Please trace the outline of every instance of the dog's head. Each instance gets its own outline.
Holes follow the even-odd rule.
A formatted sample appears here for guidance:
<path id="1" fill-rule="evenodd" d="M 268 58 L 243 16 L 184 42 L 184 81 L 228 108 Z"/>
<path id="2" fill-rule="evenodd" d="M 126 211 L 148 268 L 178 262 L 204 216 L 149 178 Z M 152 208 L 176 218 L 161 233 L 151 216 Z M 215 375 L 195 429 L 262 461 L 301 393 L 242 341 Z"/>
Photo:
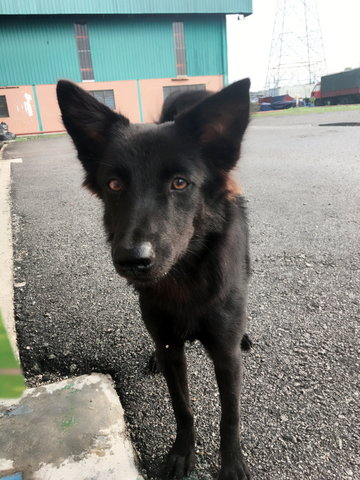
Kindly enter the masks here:
<path id="1" fill-rule="evenodd" d="M 194 107 L 176 117 L 175 121 L 157 125 L 145 125 L 131 124 L 127 118 L 114 112 L 73 83 L 63 80 L 58 83 L 57 94 L 64 124 L 77 149 L 79 158 L 86 172 L 84 184 L 103 200 L 105 208 L 104 220 L 111 244 L 113 261 L 118 273 L 137 286 L 151 284 L 157 282 L 172 270 L 184 255 L 194 253 L 203 246 L 207 233 L 217 231 L 224 215 L 224 204 L 234 192 L 229 175 L 239 157 L 241 140 L 248 124 L 249 112 L 249 79 L 235 83 L 202 101 Z"/>

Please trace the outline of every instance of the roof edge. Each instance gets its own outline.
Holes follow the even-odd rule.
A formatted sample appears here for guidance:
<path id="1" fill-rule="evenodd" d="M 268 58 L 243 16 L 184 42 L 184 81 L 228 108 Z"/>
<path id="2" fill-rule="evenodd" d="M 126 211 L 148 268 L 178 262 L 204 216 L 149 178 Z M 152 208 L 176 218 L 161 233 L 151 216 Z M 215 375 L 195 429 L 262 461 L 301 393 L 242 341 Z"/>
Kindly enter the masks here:
<path id="1" fill-rule="evenodd" d="M 241 14 L 247 16 L 252 13 L 252 0 L 198 0 L 195 2 L 192 0 L 157 0 L 155 3 L 148 0 L 78 0 L 75 2 L 72 0 L 63 0 L 60 2 L 57 0 L 28 0 L 25 2 L 22 0 L 13 0 L 10 2 L 0 2 L 0 15 L 58 15 L 81 14 L 130 14 L 134 15 L 141 14 Z"/>

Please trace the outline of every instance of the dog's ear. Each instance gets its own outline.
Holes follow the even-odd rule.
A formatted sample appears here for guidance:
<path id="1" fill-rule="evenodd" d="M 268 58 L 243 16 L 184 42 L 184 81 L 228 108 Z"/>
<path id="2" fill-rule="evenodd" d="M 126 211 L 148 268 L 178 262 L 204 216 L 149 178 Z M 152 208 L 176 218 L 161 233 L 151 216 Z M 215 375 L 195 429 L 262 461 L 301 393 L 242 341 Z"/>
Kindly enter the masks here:
<path id="1" fill-rule="evenodd" d="M 57 96 L 63 122 L 65 127 L 72 139 L 78 152 L 78 156 L 86 172 L 85 180 L 83 184 L 87 187 L 94 193 L 99 196 L 102 194 L 97 184 L 95 174 L 98 167 L 101 154 L 104 150 L 115 126 L 118 126 L 120 129 L 129 125 L 129 120 L 125 117 L 116 113 L 106 106 L 98 101 L 91 95 L 71 82 L 64 80 L 60 80 L 57 85 Z"/>
<path id="2" fill-rule="evenodd" d="M 87 170 L 86 157 L 88 156 L 92 157 L 102 151 L 106 144 L 107 139 L 114 124 L 116 123 L 123 126 L 129 125 L 129 120 L 125 117 L 116 113 L 106 106 L 98 101 L 91 95 L 71 82 L 66 80 L 60 80 L 57 85 L 57 96 L 63 122 L 66 129 L 72 138 L 79 154 L 79 157 Z"/>
<path id="3" fill-rule="evenodd" d="M 219 169 L 223 171 L 229 171 L 234 167 L 239 157 L 241 140 L 248 124 L 249 118 L 249 97 L 250 79 L 245 79 L 236 82 L 204 100 L 191 109 L 180 115 L 175 119 L 175 125 L 180 133 L 193 138 L 200 144 L 204 158 L 208 161 L 210 161 Z"/>

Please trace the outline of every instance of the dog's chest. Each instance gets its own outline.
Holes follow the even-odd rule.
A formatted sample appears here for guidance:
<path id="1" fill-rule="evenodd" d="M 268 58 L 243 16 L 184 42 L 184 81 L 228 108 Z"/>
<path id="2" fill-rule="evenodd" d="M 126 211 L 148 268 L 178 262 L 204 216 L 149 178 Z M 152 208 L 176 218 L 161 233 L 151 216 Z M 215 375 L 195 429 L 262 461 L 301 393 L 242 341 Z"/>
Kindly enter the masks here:
<path id="1" fill-rule="evenodd" d="M 157 324 L 156 330 L 160 329 L 164 335 L 192 341 L 198 338 L 200 320 L 204 313 L 209 307 L 210 301 L 206 293 L 207 289 L 193 287 L 184 283 L 170 282 L 151 292 L 144 293 L 140 293 L 143 317 L 145 315 L 147 324 Z"/>

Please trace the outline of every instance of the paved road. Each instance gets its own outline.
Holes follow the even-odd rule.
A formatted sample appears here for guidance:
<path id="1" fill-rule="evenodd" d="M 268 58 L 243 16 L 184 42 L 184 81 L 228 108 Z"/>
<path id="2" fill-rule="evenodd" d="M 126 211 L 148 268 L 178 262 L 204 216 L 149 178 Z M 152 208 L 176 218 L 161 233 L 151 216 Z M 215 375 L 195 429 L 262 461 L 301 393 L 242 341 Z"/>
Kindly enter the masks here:
<path id="1" fill-rule="evenodd" d="M 242 408 L 242 429 L 244 449 L 255 480 L 347 480 L 360 478 L 358 458 L 359 436 L 355 419 L 360 417 L 358 379 L 359 366 L 358 337 L 360 274 L 359 242 L 360 202 L 360 127 L 318 127 L 319 123 L 359 121 L 360 111 L 304 116 L 262 117 L 253 121 L 246 138 L 240 176 L 249 200 L 253 269 L 250 304 L 250 334 L 256 344 L 245 360 L 246 369 Z M 27 282 L 16 290 L 16 317 L 21 355 L 26 375 L 31 386 L 65 376 L 94 371 L 110 372 L 116 380 L 133 439 L 150 478 L 155 478 L 159 463 L 174 435 L 174 423 L 163 377 L 149 375 L 146 365 L 152 346 L 139 316 L 135 295 L 113 271 L 101 224 L 102 209 L 99 201 L 80 188 L 82 173 L 68 138 L 62 137 L 14 144 L 5 151 L 8 158 L 23 157 L 23 164 L 12 165 L 12 188 L 16 283 Z M 209 480 L 215 476 L 217 462 L 219 401 L 211 365 L 201 346 L 196 343 L 188 347 L 190 383 L 198 433 L 198 466 L 193 479 Z"/>

